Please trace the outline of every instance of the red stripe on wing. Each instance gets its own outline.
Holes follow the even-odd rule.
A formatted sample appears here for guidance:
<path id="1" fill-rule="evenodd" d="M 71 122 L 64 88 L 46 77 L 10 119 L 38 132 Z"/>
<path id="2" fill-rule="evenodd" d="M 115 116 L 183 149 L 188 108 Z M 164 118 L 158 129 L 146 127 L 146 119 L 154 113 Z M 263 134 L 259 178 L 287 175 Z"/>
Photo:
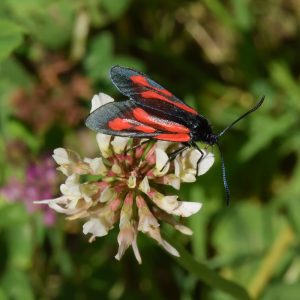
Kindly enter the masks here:
<path id="1" fill-rule="evenodd" d="M 147 80 L 144 76 L 138 75 L 134 76 L 131 76 L 130 79 L 132 82 L 138 85 L 148 87 L 150 86 Z"/>
<path id="2" fill-rule="evenodd" d="M 144 125 L 140 125 L 138 126 L 133 127 L 133 129 L 139 131 L 147 133 L 153 133 L 157 130 L 149 126 Z"/>
<path id="3" fill-rule="evenodd" d="M 131 130 L 136 131 L 147 133 L 153 133 L 157 130 L 155 128 L 145 125 L 139 123 L 129 119 L 130 120 L 120 118 L 116 118 L 108 122 L 108 124 L 109 128 L 115 131 Z"/>
<path id="4" fill-rule="evenodd" d="M 189 142 L 191 138 L 189 134 L 159 134 L 159 135 L 152 137 L 159 140 L 171 141 L 176 142 Z"/>
<path id="5" fill-rule="evenodd" d="M 179 133 L 190 133 L 190 129 L 182 125 L 175 122 L 163 120 L 153 116 L 149 114 L 144 110 L 140 108 L 134 108 L 132 112 L 135 119 L 140 122 L 144 124 L 147 124 L 152 126 L 155 128 L 163 130 L 170 132 Z"/>
<path id="6" fill-rule="evenodd" d="M 155 92 L 156 91 L 151 91 L 150 90 L 140 93 L 141 97 L 148 99 L 158 99 L 175 105 L 173 101 L 170 100 L 164 96 Z"/>
<path id="7" fill-rule="evenodd" d="M 158 99 L 167 102 L 184 110 L 193 114 L 198 115 L 198 112 L 192 108 L 182 103 L 173 101 L 153 91 L 146 91 L 144 92 L 140 93 L 141 97 L 148 99 Z"/>
<path id="8" fill-rule="evenodd" d="M 141 75 L 137 75 L 135 76 L 131 76 L 130 78 L 132 82 L 138 85 L 143 86 L 149 88 L 151 88 L 165 95 L 169 96 L 173 96 L 174 95 L 167 90 L 165 89 L 160 89 L 153 86 L 148 82 L 147 78 Z"/>
<path id="9" fill-rule="evenodd" d="M 120 131 L 132 128 L 134 126 L 127 120 L 119 118 L 116 118 L 108 122 L 108 124 L 109 128 L 113 130 Z"/>

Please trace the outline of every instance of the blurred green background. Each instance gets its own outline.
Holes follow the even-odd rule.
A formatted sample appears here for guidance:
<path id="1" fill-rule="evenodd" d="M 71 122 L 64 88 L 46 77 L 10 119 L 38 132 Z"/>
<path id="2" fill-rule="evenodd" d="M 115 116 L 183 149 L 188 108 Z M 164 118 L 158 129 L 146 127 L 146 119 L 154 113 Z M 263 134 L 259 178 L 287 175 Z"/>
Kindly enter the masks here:
<path id="1" fill-rule="evenodd" d="M 186 222 L 194 231 L 193 237 L 184 237 L 163 226 L 164 235 L 176 240 L 199 262 L 203 263 L 218 274 L 240 285 L 255 299 L 300 299 L 300 268 L 299 245 L 300 223 L 300 90 L 300 0 L 226 0 L 183 1 L 179 0 L 152 1 L 122 0 L 1 0 L 0 5 L 0 181 L 1 189 L 0 214 L 0 299 L 156 299 L 234 299 L 212 283 L 208 285 L 197 275 L 184 268 L 151 240 L 139 234 L 139 243 L 144 263 L 139 267 L 130 250 L 120 262 L 115 260 L 117 230 L 91 244 L 81 231 L 81 223 L 67 221 L 43 207 L 34 207 L 32 200 L 57 197 L 63 178 L 56 174 L 50 155 L 55 147 L 68 147 L 86 156 L 98 156 L 94 133 L 84 127 L 84 118 L 88 114 L 91 96 L 101 91 L 123 100 L 109 80 L 108 71 L 111 66 L 118 64 L 142 70 L 207 117 L 217 132 L 251 107 L 263 94 L 267 97 L 264 105 L 221 139 L 231 189 L 232 201 L 230 207 L 225 206 L 219 155 L 215 149 L 217 160 L 212 169 L 193 184 L 185 184 L 180 192 L 182 199 L 204 202 L 202 210 Z"/>

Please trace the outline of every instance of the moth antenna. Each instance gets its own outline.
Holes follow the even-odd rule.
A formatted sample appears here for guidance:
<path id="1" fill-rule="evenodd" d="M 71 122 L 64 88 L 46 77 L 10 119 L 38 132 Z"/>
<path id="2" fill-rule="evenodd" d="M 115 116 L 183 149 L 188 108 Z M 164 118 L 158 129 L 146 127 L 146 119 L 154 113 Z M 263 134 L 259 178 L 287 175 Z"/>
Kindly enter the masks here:
<path id="1" fill-rule="evenodd" d="M 255 111 L 261 106 L 265 99 L 265 96 L 263 96 L 255 106 L 241 116 L 229 125 L 221 132 L 216 136 L 220 137 L 227 131 L 232 128 L 235 124 L 248 115 Z"/>
<path id="2" fill-rule="evenodd" d="M 219 150 L 221 158 L 221 162 L 222 174 L 223 182 L 225 190 L 226 204 L 228 207 L 230 203 L 230 190 L 227 182 L 226 171 L 224 160 L 223 153 L 219 144 L 218 142 L 217 145 L 217 146 Z"/>

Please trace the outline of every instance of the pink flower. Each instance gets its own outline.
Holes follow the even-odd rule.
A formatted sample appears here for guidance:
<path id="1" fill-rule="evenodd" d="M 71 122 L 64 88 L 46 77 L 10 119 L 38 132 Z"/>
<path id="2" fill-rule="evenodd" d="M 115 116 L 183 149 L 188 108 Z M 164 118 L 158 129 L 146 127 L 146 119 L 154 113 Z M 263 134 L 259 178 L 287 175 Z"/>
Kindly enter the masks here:
<path id="1" fill-rule="evenodd" d="M 192 182 L 196 180 L 197 161 L 199 154 L 197 150 L 191 148 L 185 151 L 173 161 L 169 162 L 168 155 L 180 146 L 176 143 L 161 141 L 140 145 L 140 141 L 122 137 L 113 137 L 98 133 L 96 138 L 100 151 L 100 157 L 82 159 L 73 151 L 61 148 L 55 149 L 53 157 L 59 166 L 58 170 L 67 176 L 66 183 L 61 185 L 61 196 L 55 199 L 44 200 L 36 202 L 47 204 L 56 211 L 67 215 L 69 219 L 75 219 L 82 218 L 86 220 L 83 226 L 83 234 L 91 234 L 90 241 L 94 241 L 96 237 L 105 236 L 118 222 L 119 226 L 118 242 L 119 248 L 115 258 L 120 260 L 127 249 L 131 246 L 138 262 L 141 263 L 141 258 L 137 244 L 138 232 L 142 232 L 158 242 L 164 249 L 173 255 L 179 256 L 177 250 L 161 237 L 160 222 L 165 221 L 184 234 L 191 235 L 192 231 L 178 220 L 177 216 L 188 217 L 200 210 L 201 204 L 197 202 L 179 201 L 177 195 L 165 195 L 160 188 L 164 185 L 170 185 L 175 189 L 179 190 L 181 182 Z M 214 155 L 203 150 L 205 155 L 200 164 L 198 174 L 203 174 L 211 167 L 214 161 Z M 93 109 L 114 99 L 102 94 L 93 97 Z M 82 182 L 81 175 L 92 175 L 96 180 Z"/>
<path id="2" fill-rule="evenodd" d="M 28 165 L 25 173 L 25 177 L 22 181 L 15 178 L 10 178 L 7 184 L 0 189 L 0 193 L 9 201 L 14 202 L 23 202 L 25 205 L 29 213 L 33 213 L 38 210 L 42 213 L 43 219 L 45 225 L 50 226 L 54 224 L 56 220 L 56 216 L 54 212 L 50 208 L 46 207 L 37 207 L 33 202 L 39 199 L 53 197 L 57 182 L 57 175 L 55 169 L 55 165 L 51 157 L 46 157 Z"/>

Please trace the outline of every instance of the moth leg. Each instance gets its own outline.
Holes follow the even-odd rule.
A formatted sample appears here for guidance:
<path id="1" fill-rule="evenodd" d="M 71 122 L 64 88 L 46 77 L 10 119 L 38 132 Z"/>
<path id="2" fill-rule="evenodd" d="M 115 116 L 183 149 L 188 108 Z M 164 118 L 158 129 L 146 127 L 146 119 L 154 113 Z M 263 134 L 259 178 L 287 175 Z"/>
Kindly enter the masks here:
<path id="1" fill-rule="evenodd" d="M 199 170 L 199 165 L 204 155 L 204 152 L 200 149 L 196 143 L 192 143 L 192 146 L 196 148 L 200 153 L 201 156 L 200 157 L 197 162 L 197 167 L 196 176 L 198 176 Z"/>
<path id="2" fill-rule="evenodd" d="M 176 157 L 177 156 L 181 153 L 186 149 L 190 147 L 190 145 L 188 144 L 184 144 L 183 146 L 173 152 L 169 154 L 169 157 L 167 161 L 164 165 L 160 171 L 161 172 L 166 166 L 169 162 L 173 161 Z"/>
<path id="3" fill-rule="evenodd" d="M 130 151 L 135 149 L 145 144 L 149 143 L 152 139 L 148 139 L 148 140 L 142 142 L 130 148 L 125 150 L 125 154 L 126 154 Z"/>

